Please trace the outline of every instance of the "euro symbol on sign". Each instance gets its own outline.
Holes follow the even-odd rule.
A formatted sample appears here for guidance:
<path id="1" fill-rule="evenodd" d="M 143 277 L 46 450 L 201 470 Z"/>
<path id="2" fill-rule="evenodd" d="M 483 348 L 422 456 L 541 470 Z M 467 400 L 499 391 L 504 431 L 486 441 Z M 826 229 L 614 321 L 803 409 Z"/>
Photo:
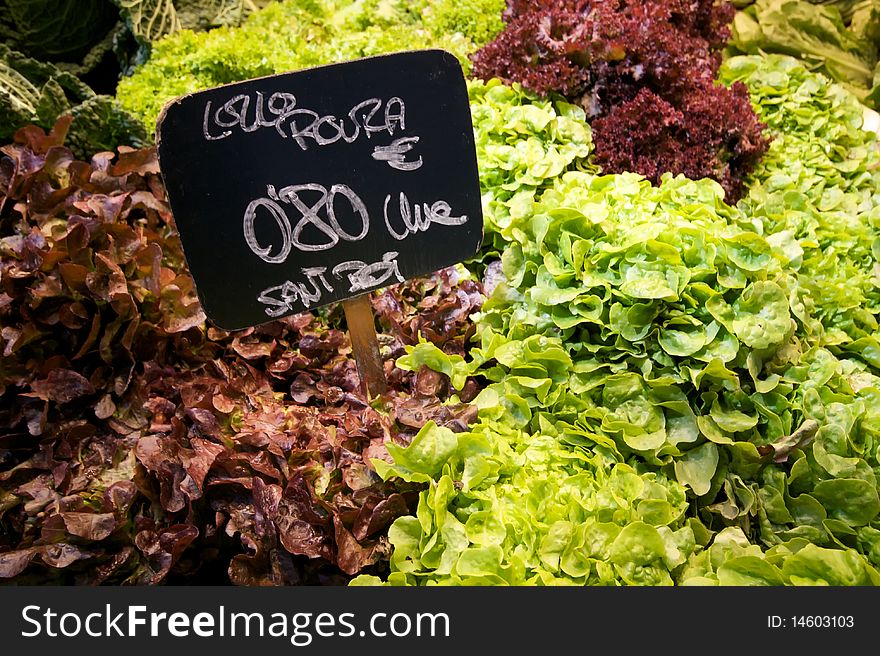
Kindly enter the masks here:
<path id="1" fill-rule="evenodd" d="M 387 162 L 392 168 L 403 171 L 410 171 L 415 170 L 421 167 L 423 162 L 420 155 L 416 161 L 406 161 L 405 156 L 419 140 L 419 136 L 403 137 L 394 140 L 390 145 L 384 146 L 375 146 L 372 156 L 375 160 Z"/>

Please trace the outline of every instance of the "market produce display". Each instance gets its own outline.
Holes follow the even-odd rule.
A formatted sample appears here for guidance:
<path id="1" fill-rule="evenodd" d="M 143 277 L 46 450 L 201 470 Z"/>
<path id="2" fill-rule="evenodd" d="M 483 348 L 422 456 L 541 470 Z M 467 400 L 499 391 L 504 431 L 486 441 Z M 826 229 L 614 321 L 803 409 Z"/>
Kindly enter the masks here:
<path id="1" fill-rule="evenodd" d="M 379 414 L 358 397 L 358 380 L 346 335 L 336 327 L 340 317 L 307 315 L 232 335 L 210 327 L 207 332 L 170 218 L 153 151 L 127 151 L 112 165 L 108 156 L 83 164 L 60 146 L 64 125 L 48 138 L 35 128 L 21 135 L 27 142 L 5 149 L 17 166 L 3 186 L 13 190 L 6 202 L 27 201 L 29 211 L 16 228 L 27 236 L 3 239 L 4 309 L 18 319 L 4 324 L 3 425 L 12 428 L 3 435 L 3 540 L 20 540 L 0 554 L 0 577 L 16 576 L 35 560 L 32 581 L 156 583 L 175 566 L 177 575 L 206 579 L 227 574 L 236 583 L 302 583 L 334 576 L 292 560 L 291 554 L 323 559 L 351 575 L 386 555 L 385 540 L 378 535 L 394 517 L 406 512 L 413 486 L 384 485 L 364 463 L 364 456 L 383 457 L 391 429 L 402 438 L 429 417 L 443 425 L 465 426 L 473 410 L 461 404 L 440 404 L 449 394 L 439 375 L 389 371 L 391 416 Z M 384 292 L 375 299 L 377 314 L 387 328 L 385 345 L 392 358 L 424 334 L 452 353 L 463 352 L 470 310 L 481 301 L 476 284 L 449 271 Z M 269 528 L 261 516 L 268 508 L 289 518 Z M 242 552 L 213 573 L 216 558 Z M 60 178 L 69 184 L 54 194 L 45 191 Z"/>
<path id="2" fill-rule="evenodd" d="M 0 152 L 0 310 L 4 359 L 0 371 L 0 580 L 16 583 L 175 583 L 415 585 L 880 585 L 880 327 L 880 150 L 875 132 L 863 129 L 871 82 L 843 78 L 840 50 L 860 59 L 859 70 L 876 65 L 876 52 L 851 43 L 875 43 L 880 26 L 868 0 L 846 9 L 788 1 L 840 19 L 835 51 L 792 45 L 743 47 L 744 20 L 757 20 L 765 43 L 781 43 L 772 0 L 739 10 L 706 2 L 661 1 L 513 1 L 293 0 L 266 5 L 235 28 L 175 32 L 153 43 L 149 59 L 121 81 L 116 102 L 148 142 L 163 103 L 177 95 L 240 79 L 395 50 L 439 46 L 454 52 L 466 69 L 483 198 L 485 239 L 479 256 L 456 267 L 372 294 L 390 392 L 372 401 L 362 398 L 340 308 L 333 306 L 230 334 L 206 323 L 184 262 L 153 150 L 138 142 L 109 153 L 100 137 L 64 143 L 77 118 L 57 119 L 51 131 L 25 126 Z"/>
<path id="3" fill-rule="evenodd" d="M 511 2 L 508 11 L 509 21 L 501 35 L 474 54 L 474 75 L 520 83 L 537 93 L 559 92 L 587 109 L 595 133 L 597 162 L 607 173 L 638 172 L 656 184 L 663 173 L 683 174 L 695 179 L 709 176 L 722 184 L 731 203 L 740 198 L 743 178 L 767 147 L 744 87 L 735 84 L 728 88 L 714 84 L 733 9 L 729 4 L 719 5 L 712 0 L 681 2 L 666 0 L 567 0 L 559 3 Z"/>
<path id="4" fill-rule="evenodd" d="M 878 583 L 874 520 L 880 510 L 875 478 L 878 418 L 874 309 L 877 304 L 875 267 L 877 156 L 858 129 L 858 103 L 788 58 L 733 58 L 723 66 L 722 79 L 745 81 L 777 138 L 740 207 L 727 206 L 717 183 L 668 177 L 657 187 L 630 173 L 613 176 L 568 171 L 499 231 L 510 241 L 501 258 L 504 279 L 475 319 L 480 345 L 458 371 L 493 381 L 475 400 L 481 419 L 463 435 L 428 426 L 407 449 L 393 449 L 394 465 L 376 464 L 382 477 L 431 482 L 414 518 L 399 518 L 389 533 L 393 546 L 391 583 L 594 583 Z M 808 106 L 829 118 L 821 137 L 825 147 L 815 147 L 814 120 L 792 121 Z M 787 98 L 786 103 L 763 112 L 760 98 Z M 421 363 L 418 346 L 403 364 Z M 686 490 L 692 497 L 689 509 L 680 503 Z"/>
<path id="5" fill-rule="evenodd" d="M 87 159 L 99 149 L 113 150 L 118 145 L 135 146 L 146 145 L 153 128 L 146 130 L 112 98 L 120 71 L 129 72 L 148 57 L 153 42 L 183 29 L 206 29 L 223 25 L 237 25 L 268 0 L 64 0 L 7 0 L 0 8 L 0 33 L 4 42 L 0 49 L 0 141 L 10 141 L 16 129 L 29 122 L 49 130 L 60 116 L 69 113 L 74 117 L 66 144 L 78 155 Z"/>
<path id="6" fill-rule="evenodd" d="M 760 52 L 788 54 L 802 59 L 811 69 L 821 71 L 844 86 L 866 105 L 875 109 L 880 107 L 880 61 L 878 57 L 880 45 L 880 3 L 875 0 L 834 0 L 827 2 L 800 0 L 757 0 L 753 3 L 747 2 L 743 10 L 737 13 L 733 25 L 733 38 L 730 47 L 731 51 L 752 54 Z"/>

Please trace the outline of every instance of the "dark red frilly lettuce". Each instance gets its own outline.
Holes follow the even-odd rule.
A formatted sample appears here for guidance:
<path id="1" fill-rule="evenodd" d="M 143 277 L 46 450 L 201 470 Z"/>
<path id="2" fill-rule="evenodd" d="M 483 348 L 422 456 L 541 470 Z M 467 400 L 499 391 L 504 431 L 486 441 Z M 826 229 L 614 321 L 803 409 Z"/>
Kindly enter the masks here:
<path id="1" fill-rule="evenodd" d="M 387 528 L 396 517 L 413 511 L 419 486 L 381 482 L 370 461 L 387 457 L 388 441 L 404 443 L 429 419 L 459 430 L 475 417 L 471 405 L 441 405 L 451 392 L 446 377 L 429 371 L 407 372 L 394 367 L 394 358 L 422 335 L 448 352 L 463 353 L 472 328 L 469 316 L 483 302 L 479 283 L 458 280 L 452 270 L 403 284 L 373 296 L 391 391 L 376 405 L 362 399 L 339 309 L 298 315 L 232 334 L 207 325 L 185 263 L 152 149 L 97 153 L 89 162 L 77 161 L 63 143 L 67 122 L 63 118 L 48 135 L 33 126 L 17 132 L 15 143 L 0 148 L 0 528 L 0 582 L 109 584 L 224 583 L 267 585 L 344 582 L 361 571 L 381 573 L 388 555 Z M 476 393 L 476 381 L 469 381 L 469 397 Z"/>
<path id="2" fill-rule="evenodd" d="M 734 10 L 730 4 L 706 0 L 510 0 L 505 14 L 506 28 L 495 40 L 473 55 L 474 74 L 485 79 L 495 77 L 518 83 L 540 94 L 558 93 L 583 106 L 591 119 L 598 162 L 608 174 L 634 170 L 657 182 L 664 171 L 695 178 L 712 177 L 724 187 L 729 203 L 739 199 L 743 179 L 769 146 L 764 131 L 743 90 L 728 89 L 714 84 Z"/>

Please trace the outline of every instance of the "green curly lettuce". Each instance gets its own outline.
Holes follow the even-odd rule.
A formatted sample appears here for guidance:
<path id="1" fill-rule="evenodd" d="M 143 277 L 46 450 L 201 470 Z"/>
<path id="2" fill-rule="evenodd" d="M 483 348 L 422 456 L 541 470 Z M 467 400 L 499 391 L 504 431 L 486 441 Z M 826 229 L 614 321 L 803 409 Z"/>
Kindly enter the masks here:
<path id="1" fill-rule="evenodd" d="M 790 57 L 773 55 L 730 58 L 721 66 L 720 77 L 727 84 L 739 81 L 748 85 L 759 117 L 767 124 L 774 141 L 751 178 L 748 195 L 738 205 L 745 214 L 761 224 L 775 253 L 785 258 L 787 267 L 797 272 L 802 296 L 795 308 L 811 341 L 841 351 L 853 351 L 852 344 L 876 335 L 880 300 L 876 263 L 880 250 L 876 236 L 880 225 L 880 156 L 873 133 L 861 131 L 865 111 L 851 94 L 822 75 L 809 72 L 802 63 Z"/>
<path id="2" fill-rule="evenodd" d="M 743 81 L 774 137 L 773 147 L 750 181 L 750 194 L 734 208 L 725 203 L 719 184 L 668 176 L 656 187 L 635 174 L 601 175 L 567 165 L 532 182 L 512 140 L 489 167 L 496 143 L 485 139 L 480 153 L 484 193 L 505 199 L 523 177 L 527 199 L 518 210 L 487 212 L 487 225 L 501 254 L 501 276 L 477 318 L 476 343 L 465 360 L 451 362 L 419 344 L 401 363 L 410 369 L 426 365 L 462 381 L 469 374 L 485 381 L 478 422 L 461 435 L 429 427 L 408 447 L 389 448 L 393 464 L 375 463 L 380 475 L 427 483 L 416 517 L 397 520 L 389 535 L 395 549 L 388 584 L 832 584 L 877 584 L 880 561 L 880 502 L 876 475 L 880 445 L 880 348 L 878 328 L 878 157 L 852 95 L 788 57 L 731 58 L 721 71 L 727 82 Z M 606 515 L 615 471 L 631 475 L 633 489 L 660 483 L 664 494 L 645 498 L 622 495 L 628 502 Z M 475 133 L 491 134 L 509 107 L 483 112 L 476 97 Z M 550 153 L 552 138 L 537 121 L 530 128 L 539 147 Z M 468 533 L 471 509 L 480 515 L 479 527 Z M 684 491 L 687 508 L 671 500 Z"/>
<path id="3" fill-rule="evenodd" d="M 505 27 L 501 15 L 505 5 L 497 0 L 438 0 L 428 1 L 422 0 L 422 9 L 421 14 L 423 22 L 429 31 L 436 34 L 462 34 L 476 45 L 486 44 L 496 37 Z"/>
<path id="4" fill-rule="evenodd" d="M 165 103 L 180 95 L 227 83 L 324 64 L 408 49 L 443 48 L 455 54 L 467 69 L 469 62 L 467 55 L 488 39 L 497 26 L 491 18 L 502 14 L 504 0 L 476 0 L 454 3 L 449 0 L 423 0 L 414 4 L 398 0 L 312 0 L 308 2 L 287 0 L 269 6 L 250 15 L 239 28 L 225 27 L 199 33 L 184 29 L 154 43 L 150 59 L 133 74 L 120 82 L 117 95 L 124 108 L 138 116 L 151 134 L 154 130 L 156 119 Z"/>
<path id="5" fill-rule="evenodd" d="M 406 448 L 389 446 L 396 464 L 373 461 L 382 477 L 397 476 L 405 480 L 430 483 L 421 494 L 416 516 L 397 519 L 388 534 L 395 548 L 391 560 L 392 573 L 387 582 L 393 585 L 417 584 L 494 585 L 617 584 L 672 585 L 672 572 L 682 567 L 696 547 L 696 538 L 685 515 L 687 505 L 683 488 L 660 473 L 647 472 L 584 450 L 567 448 L 551 435 L 529 434 L 492 420 L 485 420 L 463 434 L 428 423 Z M 355 580 L 356 585 L 379 583 L 377 577 L 365 576 Z"/>
<path id="6" fill-rule="evenodd" d="M 495 80 L 488 81 L 470 80 L 468 88 L 480 177 L 485 233 L 495 248 L 501 248 L 513 238 L 509 233 L 516 219 L 532 211 L 537 195 L 566 170 L 588 169 L 587 158 L 592 151 L 592 135 L 583 109 L 562 100 L 542 99 L 517 85 L 512 87 Z"/>

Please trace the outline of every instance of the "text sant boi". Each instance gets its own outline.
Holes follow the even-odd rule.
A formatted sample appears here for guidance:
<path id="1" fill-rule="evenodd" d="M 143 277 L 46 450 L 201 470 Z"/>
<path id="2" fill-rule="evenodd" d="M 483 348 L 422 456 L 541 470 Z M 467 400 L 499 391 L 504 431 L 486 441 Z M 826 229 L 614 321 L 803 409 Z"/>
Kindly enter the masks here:
<path id="1" fill-rule="evenodd" d="M 266 196 L 252 200 L 243 214 L 243 235 L 250 250 L 263 261 L 272 264 L 284 263 L 294 248 L 303 253 L 331 250 L 341 240 L 357 243 L 367 235 L 371 226 L 370 212 L 356 192 L 344 184 L 335 184 L 328 188 L 314 182 L 277 187 L 267 184 Z M 267 97 L 259 91 L 253 95 L 239 94 L 215 109 L 209 100 L 204 109 L 203 136 L 210 141 L 223 140 L 237 129 L 248 132 L 272 128 L 283 138 L 291 138 L 305 152 L 311 144 L 323 146 L 343 140 L 351 144 L 362 136 L 371 139 L 373 134 L 386 133 L 390 136 L 406 130 L 405 102 L 395 96 L 386 101 L 372 97 L 354 105 L 343 119 L 298 106 L 294 93 L 276 92 Z M 427 231 L 432 224 L 458 226 L 467 222 L 467 215 L 456 215 L 445 200 L 411 203 L 405 192 L 386 194 L 382 210 L 384 224 L 390 236 L 399 241 L 415 233 Z M 323 289 L 331 293 L 334 287 L 327 279 L 327 267 L 319 266 L 301 268 L 306 283 L 289 281 L 264 289 L 257 297 L 269 317 L 277 317 L 295 309 L 297 301 L 307 308 L 320 301 Z M 392 279 L 403 282 L 396 260 L 398 252 L 388 251 L 379 262 L 369 263 L 358 260 L 345 261 L 334 266 L 330 274 L 335 280 L 346 276 L 350 294 L 367 291 Z M 423 158 L 406 159 L 419 140 L 418 136 L 397 137 L 388 145 L 375 145 L 372 158 L 400 171 L 413 171 L 421 167 Z M 281 237 L 280 246 L 273 255 L 273 248 L 278 242 L 265 246 L 257 239 L 256 226 L 261 215 L 274 220 Z M 337 217 L 337 201 L 346 203 L 359 228 L 353 234 L 342 227 Z M 310 238 L 302 234 L 312 227 Z M 248 116 L 253 101 L 253 115 Z"/>

